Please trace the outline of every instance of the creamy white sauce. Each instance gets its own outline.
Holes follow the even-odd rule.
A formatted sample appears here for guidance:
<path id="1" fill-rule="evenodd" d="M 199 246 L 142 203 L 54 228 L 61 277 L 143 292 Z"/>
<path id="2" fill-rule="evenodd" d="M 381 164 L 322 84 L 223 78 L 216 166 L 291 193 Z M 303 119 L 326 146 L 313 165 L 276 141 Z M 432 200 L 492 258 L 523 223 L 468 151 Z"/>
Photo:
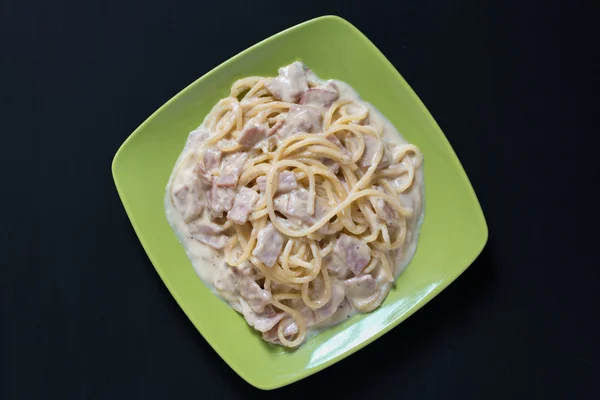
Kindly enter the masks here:
<path id="1" fill-rule="evenodd" d="M 165 198 L 165 208 L 167 219 L 183 246 L 197 274 L 201 279 L 217 296 L 222 297 L 215 288 L 213 283 L 215 275 L 220 265 L 224 264 L 224 256 L 218 251 L 196 240 L 189 234 L 188 227 L 180 213 L 170 202 L 170 188 L 178 187 L 184 184 L 191 185 L 196 178 L 193 168 L 194 163 L 191 158 L 186 158 L 187 154 L 195 148 L 198 142 L 198 134 L 195 130 L 189 136 L 185 146 L 175 165 L 167 187 Z M 423 166 L 415 170 L 415 181 L 411 188 L 402 195 L 415 204 L 420 204 L 420 212 L 413 218 L 409 219 L 407 240 L 401 251 L 394 251 L 395 261 L 393 266 L 396 279 L 404 271 L 414 256 L 424 213 L 424 189 Z M 368 108 L 370 124 L 383 129 L 383 139 L 397 145 L 408 144 L 395 127 L 372 105 L 362 100 L 356 91 L 349 85 L 341 81 L 333 80 L 338 91 L 340 99 L 346 99 L 358 102 Z M 355 308 L 349 307 L 338 312 L 330 319 L 317 326 L 310 328 L 308 337 L 324 328 L 337 324 L 356 312 Z M 309 86 L 323 85 L 328 82 L 317 78 L 314 73 L 308 72 Z M 233 307 L 239 311 L 240 307 L 235 299 L 228 298 Z M 380 285 L 389 284 L 380 276 L 378 280 Z M 208 213 L 204 212 L 202 219 L 209 223 Z M 203 130 L 204 122 L 198 129 Z M 332 277 L 334 284 L 336 279 Z"/>

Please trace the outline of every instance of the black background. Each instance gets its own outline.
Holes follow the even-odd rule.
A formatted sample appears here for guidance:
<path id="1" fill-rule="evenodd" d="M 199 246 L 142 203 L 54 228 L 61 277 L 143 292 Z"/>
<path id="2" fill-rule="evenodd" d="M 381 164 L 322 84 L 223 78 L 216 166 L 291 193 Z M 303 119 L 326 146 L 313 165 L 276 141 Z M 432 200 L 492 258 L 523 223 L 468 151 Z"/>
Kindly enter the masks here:
<path id="1" fill-rule="evenodd" d="M 0 399 L 72 399 L 310 397 L 321 394 L 336 398 L 364 398 L 370 395 L 401 399 L 466 398 L 596 398 L 600 366 L 597 289 L 600 275 L 596 264 L 577 250 L 585 245 L 585 234 L 579 233 L 577 212 L 584 207 L 574 182 L 577 170 L 586 168 L 578 133 L 583 130 L 583 101 L 576 83 L 589 68 L 574 47 L 590 54 L 597 45 L 586 48 L 572 32 L 592 11 L 580 9 L 577 21 L 567 17 L 566 8 L 557 1 L 521 2 L 467 0 L 339 1 L 316 0 L 180 2 L 158 1 L 32 1 L 0 0 L 2 228 L 0 246 Z M 338 14 L 356 25 L 382 50 L 423 100 L 451 142 L 473 184 L 487 219 L 491 237 L 481 256 L 455 283 L 392 332 L 345 360 L 309 378 L 275 392 L 262 392 L 248 385 L 225 365 L 189 322 L 161 282 L 135 236 L 115 190 L 110 171 L 111 158 L 125 138 L 158 107 L 198 77 L 248 46 L 299 22 L 324 14 Z"/>

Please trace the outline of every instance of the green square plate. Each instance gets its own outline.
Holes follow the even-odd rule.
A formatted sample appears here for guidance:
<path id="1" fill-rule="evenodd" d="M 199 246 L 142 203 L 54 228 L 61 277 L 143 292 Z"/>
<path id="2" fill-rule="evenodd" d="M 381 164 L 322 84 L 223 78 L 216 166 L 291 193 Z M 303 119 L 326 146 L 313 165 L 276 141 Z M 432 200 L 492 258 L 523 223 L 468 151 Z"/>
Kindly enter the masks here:
<path id="1" fill-rule="evenodd" d="M 485 245 L 488 234 L 484 215 L 468 179 L 448 141 L 426 108 L 394 67 L 364 35 L 347 21 L 335 16 L 325 16 L 300 24 L 263 41 L 242 52 L 201 77 L 170 100 L 143 123 L 121 146 L 113 161 L 112 170 L 116 186 L 130 220 L 153 265 L 173 296 L 204 338 L 234 371 L 249 383 L 261 389 L 274 389 L 301 379 L 329 366 L 369 344 L 399 324 L 445 288 L 471 264 Z M 322 78 L 333 78 L 348 82 L 365 99 L 385 114 L 404 136 L 422 150 L 425 160 L 426 211 L 416 256 L 382 306 L 371 314 L 354 316 L 343 323 L 311 338 L 301 348 L 291 351 L 266 343 L 246 325 L 244 318 L 212 294 L 199 279 L 166 220 L 163 205 L 164 190 L 174 164 L 190 131 L 198 126 L 215 103 L 228 95 L 231 84 L 238 78 L 255 75 L 275 76 L 278 68 L 296 60 L 302 60 Z"/>

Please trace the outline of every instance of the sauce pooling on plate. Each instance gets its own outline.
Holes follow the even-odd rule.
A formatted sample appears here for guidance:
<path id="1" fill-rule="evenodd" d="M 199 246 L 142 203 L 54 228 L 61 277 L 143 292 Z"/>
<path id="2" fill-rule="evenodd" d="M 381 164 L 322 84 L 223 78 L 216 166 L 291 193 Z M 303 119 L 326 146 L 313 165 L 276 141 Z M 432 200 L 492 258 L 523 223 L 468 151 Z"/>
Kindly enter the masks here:
<path id="1" fill-rule="evenodd" d="M 264 340 L 290 347 L 303 343 L 309 331 L 339 323 L 355 312 L 369 312 L 379 307 L 414 255 L 423 213 L 423 186 L 422 155 L 417 147 L 406 142 L 392 125 L 371 105 L 363 101 L 349 85 L 341 81 L 320 79 L 302 63 L 296 62 L 280 69 L 277 78 L 251 77 L 235 81 L 229 96 L 216 104 L 198 129 L 191 132 L 174 168 L 166 189 L 165 204 L 167 218 L 184 247 L 199 277 L 234 309 L 243 315 L 249 325 L 261 333 Z"/>

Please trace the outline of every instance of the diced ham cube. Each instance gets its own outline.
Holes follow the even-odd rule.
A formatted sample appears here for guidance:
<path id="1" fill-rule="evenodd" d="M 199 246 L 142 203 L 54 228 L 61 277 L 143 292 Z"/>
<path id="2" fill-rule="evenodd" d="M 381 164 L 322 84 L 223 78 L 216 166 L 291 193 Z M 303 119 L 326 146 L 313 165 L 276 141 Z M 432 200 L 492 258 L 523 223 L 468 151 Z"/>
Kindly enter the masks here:
<path id="1" fill-rule="evenodd" d="M 310 105 L 320 107 L 328 107 L 332 104 L 337 100 L 339 96 L 337 91 L 333 89 L 317 88 L 312 88 L 314 89 L 309 89 L 303 93 L 299 103 L 305 105 Z"/>
<path id="2" fill-rule="evenodd" d="M 299 331 L 297 324 L 291 319 L 285 319 L 278 324 L 283 324 L 283 334 L 286 338 L 290 339 L 294 337 Z M 264 332 L 262 336 L 263 340 L 278 344 L 281 344 L 278 337 L 278 333 L 279 325 L 273 326 L 273 328 L 266 332 Z"/>
<path id="3" fill-rule="evenodd" d="M 226 187 L 235 187 L 239 178 L 232 174 L 225 174 L 227 175 L 222 175 L 218 177 L 215 179 L 215 183 L 219 186 Z"/>
<path id="4" fill-rule="evenodd" d="M 296 176 L 293 172 L 289 171 L 282 171 L 278 173 L 278 177 L 277 193 L 283 193 L 298 188 Z M 261 193 L 266 193 L 266 176 L 259 176 L 256 180 L 258 186 Z"/>
<path id="5" fill-rule="evenodd" d="M 303 67 L 303 64 L 299 62 L 295 62 L 285 67 L 280 68 L 278 77 L 266 80 L 265 85 L 271 94 L 278 99 L 287 102 L 297 103 L 303 92 L 308 89 L 308 83 L 306 73 Z"/>
<path id="6" fill-rule="evenodd" d="M 214 169 L 219 167 L 221 160 L 221 151 L 217 149 L 213 148 L 208 148 L 204 150 L 203 155 L 204 166 L 207 171 L 211 171 Z"/>
<path id="7" fill-rule="evenodd" d="M 299 330 L 298 326 L 293 320 L 289 320 L 289 324 L 288 322 L 283 329 L 283 333 L 284 337 L 288 338 L 292 338 L 294 335 L 298 334 Z"/>
<path id="8" fill-rule="evenodd" d="M 227 292 L 233 294 L 237 292 L 236 284 L 238 280 L 238 278 L 234 272 L 233 268 L 230 267 L 227 263 L 223 262 L 218 266 L 216 271 L 213 277 L 213 283 L 216 289 L 222 292 Z"/>
<path id="9" fill-rule="evenodd" d="M 223 228 L 217 224 L 211 223 L 194 222 L 189 225 L 189 232 L 195 240 L 210 246 L 216 249 L 222 249 L 226 244 L 228 240 L 227 236 L 221 234 Z"/>
<path id="10" fill-rule="evenodd" d="M 392 143 L 386 142 L 384 145 L 384 149 L 383 153 L 382 158 L 377 168 L 377 170 L 385 169 L 394 163 L 394 158 L 396 150 L 397 151 L 398 147 Z"/>
<path id="11" fill-rule="evenodd" d="M 181 214 L 182 214 L 183 219 L 186 223 L 194 220 L 201 216 L 204 209 L 204 204 L 200 199 L 196 199 L 192 194 L 187 200 L 187 205 Z"/>
<path id="12" fill-rule="evenodd" d="M 342 154 L 345 155 L 349 156 L 351 154 L 342 143 L 335 135 L 331 134 L 332 135 L 327 136 L 327 139 L 333 143 L 337 146 L 342 150 Z"/>
<path id="13" fill-rule="evenodd" d="M 342 143 L 335 135 L 330 135 L 326 138 L 333 143 L 341 149 L 341 154 L 350 157 L 351 154 Z M 339 170 L 340 166 L 337 162 L 333 160 L 328 158 L 324 158 L 322 162 L 324 163 L 333 174 L 337 174 Z"/>
<path id="14" fill-rule="evenodd" d="M 286 314 L 282 313 L 275 313 L 272 307 L 267 307 L 264 312 L 260 313 L 255 313 L 247 302 L 243 299 L 239 299 L 243 316 L 244 316 L 248 324 L 253 327 L 257 330 L 261 332 L 266 332 L 270 330 L 278 324 Z"/>
<path id="15" fill-rule="evenodd" d="M 274 200 L 274 207 L 275 209 L 288 217 L 304 217 L 304 219 L 308 219 L 307 209 L 308 211 L 309 193 L 306 189 L 301 188 L 291 191 L 290 193 L 277 196 Z"/>
<path id="16" fill-rule="evenodd" d="M 331 159 L 327 158 L 326 158 L 322 160 L 322 162 L 333 174 L 337 174 L 338 173 L 340 168 L 339 164 L 335 161 Z"/>
<path id="17" fill-rule="evenodd" d="M 298 188 L 296 175 L 292 172 L 288 171 L 283 171 L 279 173 L 278 187 L 278 191 L 284 192 L 292 190 Z"/>
<path id="18" fill-rule="evenodd" d="M 271 267 L 275 264 L 283 246 L 284 238 L 270 222 L 258 232 L 257 244 L 252 253 L 256 257 L 267 266 Z"/>
<path id="19" fill-rule="evenodd" d="M 244 129 L 236 141 L 243 147 L 247 149 L 252 147 L 256 144 L 262 140 L 267 136 L 267 132 L 266 128 L 262 125 L 251 124 Z"/>
<path id="20" fill-rule="evenodd" d="M 227 187 L 218 187 L 215 182 L 212 187 L 207 193 L 207 205 L 211 213 L 212 218 L 222 217 L 223 213 L 229 211 L 233 206 L 234 201 L 236 194 L 235 188 Z"/>
<path id="21" fill-rule="evenodd" d="M 236 267 L 232 267 L 236 275 L 242 278 L 250 278 L 256 281 L 265 277 L 254 267 L 250 261 L 245 261 Z"/>
<path id="22" fill-rule="evenodd" d="M 211 135 L 208 131 L 203 128 L 199 128 L 189 133 L 184 150 L 185 151 L 189 149 L 196 148 L 207 139 Z"/>
<path id="23" fill-rule="evenodd" d="M 263 312 L 266 306 L 271 303 L 272 297 L 270 292 L 261 288 L 255 281 L 249 278 L 243 278 L 238 281 L 236 286 L 240 294 L 255 313 L 259 313 Z"/>
<path id="24" fill-rule="evenodd" d="M 188 227 L 189 233 L 192 235 L 198 234 L 215 235 L 220 233 L 224 231 L 223 226 L 210 222 L 191 222 Z"/>
<path id="25" fill-rule="evenodd" d="M 376 215 L 380 220 L 389 225 L 393 224 L 397 219 L 393 207 L 386 201 L 381 198 L 374 197 L 374 206 Z M 373 189 L 386 193 L 385 192 L 384 188 L 380 186 L 374 186 Z"/>
<path id="26" fill-rule="evenodd" d="M 326 201 L 317 196 L 315 200 L 314 209 L 312 215 L 308 212 L 310 199 L 309 192 L 303 188 L 299 188 L 293 190 L 288 193 L 278 195 L 274 200 L 274 209 L 289 218 L 288 220 L 298 225 L 304 224 L 309 226 L 320 219 L 329 209 Z M 316 232 L 324 234 L 328 232 L 328 225 L 326 224 Z"/>
<path id="27" fill-rule="evenodd" d="M 293 106 L 288 114 L 284 125 L 278 130 L 277 135 L 281 141 L 296 133 L 301 132 L 310 133 L 322 131 L 322 113 L 313 107 L 307 106 Z"/>
<path id="28" fill-rule="evenodd" d="M 349 270 L 342 260 L 336 257 L 331 253 L 323 259 L 323 265 L 326 265 L 329 273 L 335 275 L 339 277 L 344 278 L 349 274 Z"/>
<path id="29" fill-rule="evenodd" d="M 374 164 L 374 159 L 381 145 L 380 141 L 376 138 L 370 135 L 363 135 L 365 143 L 365 149 L 363 154 L 359 162 L 361 166 L 367 168 Z"/>
<path id="30" fill-rule="evenodd" d="M 335 244 L 333 254 L 340 261 L 350 270 L 356 275 L 358 275 L 370 261 L 371 257 L 370 254 L 370 250 L 367 244 L 363 241 L 353 236 L 342 233 Z"/>
<path id="31" fill-rule="evenodd" d="M 350 303 L 356 308 L 361 309 L 373 302 L 375 298 L 380 296 L 377 280 L 369 274 L 365 275 L 354 277 L 343 282 L 346 289 L 346 296 Z"/>
<path id="32" fill-rule="evenodd" d="M 220 176 L 215 179 L 215 185 L 223 187 L 235 187 L 242 172 L 244 164 L 248 158 L 248 153 L 235 153 L 225 157 L 222 164 Z"/>
<path id="33" fill-rule="evenodd" d="M 187 208 L 189 203 L 188 199 L 189 189 L 187 185 L 182 185 L 173 191 L 173 196 L 174 204 L 175 208 L 183 214 Z"/>
<path id="34" fill-rule="evenodd" d="M 175 208 L 179 211 L 183 219 L 186 223 L 194 220 L 201 216 L 204 209 L 204 205 L 203 198 L 196 197 L 197 190 L 193 186 L 191 191 L 187 185 L 183 185 L 173 191 L 173 199 Z"/>
<path id="35" fill-rule="evenodd" d="M 344 283 L 346 290 L 347 294 L 351 297 L 363 297 L 371 295 L 377 288 L 377 283 L 376 279 L 369 274 L 364 275 L 347 279 Z"/>
<path id="36" fill-rule="evenodd" d="M 259 195 L 255 191 L 245 187 L 242 187 L 240 191 L 235 198 L 233 206 L 227 215 L 227 219 L 237 224 L 241 225 L 245 224 L 248 220 L 249 215 L 253 212 L 257 203 L 259 199 Z"/>
<path id="37" fill-rule="evenodd" d="M 205 167 L 202 163 L 199 163 L 194 166 L 193 171 L 199 179 L 201 183 L 205 186 L 210 186 L 212 183 L 213 179 L 213 175 L 208 172 Z"/>
<path id="38" fill-rule="evenodd" d="M 217 266 L 212 278 L 214 287 L 225 300 L 229 301 L 233 308 L 237 311 L 241 313 L 241 307 L 238 300 L 239 296 L 236 286 L 239 277 L 235 274 L 235 270 L 224 261 Z"/>
<path id="39" fill-rule="evenodd" d="M 339 139 L 334 134 L 330 134 L 327 138 L 328 140 L 336 145 L 340 148 L 342 149 L 345 148 Z"/>
<path id="40" fill-rule="evenodd" d="M 193 221 L 201 216 L 204 209 L 204 208 L 201 201 L 193 200 L 188 207 L 186 211 L 183 216 L 183 221 L 188 222 Z"/>
<path id="41" fill-rule="evenodd" d="M 346 318 L 350 316 L 353 310 L 353 308 L 347 298 L 344 298 L 342 302 L 338 306 L 336 312 L 331 316 L 328 321 L 320 326 L 332 326 L 337 324 L 341 322 Z"/>

